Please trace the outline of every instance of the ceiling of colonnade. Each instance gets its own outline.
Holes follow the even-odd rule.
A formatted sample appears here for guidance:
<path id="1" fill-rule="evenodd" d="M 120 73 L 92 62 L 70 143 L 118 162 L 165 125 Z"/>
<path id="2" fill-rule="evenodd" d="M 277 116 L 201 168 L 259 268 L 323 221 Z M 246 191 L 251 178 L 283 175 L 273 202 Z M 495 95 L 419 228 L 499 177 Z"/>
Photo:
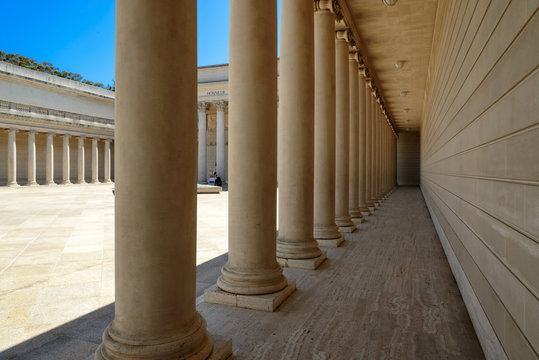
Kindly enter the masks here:
<path id="1" fill-rule="evenodd" d="M 365 53 L 370 70 L 374 74 L 393 121 L 399 131 L 419 131 L 423 104 L 424 92 L 431 49 L 433 32 L 438 0 L 398 0 L 394 6 L 385 6 L 382 0 L 347 0 L 350 11 L 360 36 L 361 48 Z M 395 63 L 399 61 L 403 61 L 402 69 L 396 70 Z M 404 92 L 405 96 L 400 95 Z"/>

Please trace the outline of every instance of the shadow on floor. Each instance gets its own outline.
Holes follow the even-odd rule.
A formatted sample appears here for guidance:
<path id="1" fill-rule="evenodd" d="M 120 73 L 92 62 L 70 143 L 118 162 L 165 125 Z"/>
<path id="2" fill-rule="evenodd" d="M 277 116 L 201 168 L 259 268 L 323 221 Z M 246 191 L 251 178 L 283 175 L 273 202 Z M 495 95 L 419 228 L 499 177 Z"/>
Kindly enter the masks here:
<path id="1" fill-rule="evenodd" d="M 114 318 L 114 302 L 94 311 L 55 328 L 3 351 L 0 355 L 0 360 L 25 359 L 60 360 L 93 359 L 93 355 L 99 344 L 104 330 Z M 197 266 L 197 273 L 196 296 L 200 296 L 206 288 L 216 283 L 217 279 L 221 273 L 221 269 L 228 259 L 228 252 Z"/>

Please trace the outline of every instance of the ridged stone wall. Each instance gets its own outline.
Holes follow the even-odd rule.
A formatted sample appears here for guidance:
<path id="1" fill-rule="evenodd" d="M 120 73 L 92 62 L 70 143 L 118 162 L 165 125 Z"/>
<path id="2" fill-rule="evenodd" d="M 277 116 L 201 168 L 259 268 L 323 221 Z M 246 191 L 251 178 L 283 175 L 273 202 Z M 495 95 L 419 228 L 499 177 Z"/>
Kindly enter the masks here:
<path id="1" fill-rule="evenodd" d="M 439 0 L 429 69 L 421 132 L 421 186 L 437 227 L 447 255 L 480 339 L 487 358 L 537 359 L 539 350 L 539 100 L 538 92 L 539 32 L 538 1 L 525 0 L 461 1 Z"/>

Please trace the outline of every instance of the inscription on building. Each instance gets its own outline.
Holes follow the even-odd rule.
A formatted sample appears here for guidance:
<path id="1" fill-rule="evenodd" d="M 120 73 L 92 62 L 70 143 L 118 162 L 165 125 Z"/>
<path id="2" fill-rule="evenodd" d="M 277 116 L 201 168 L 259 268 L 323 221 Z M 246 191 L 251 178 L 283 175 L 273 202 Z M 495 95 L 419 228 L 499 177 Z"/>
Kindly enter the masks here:
<path id="1" fill-rule="evenodd" d="M 226 95 L 226 90 L 217 90 L 213 91 L 206 91 L 206 95 L 209 96 Z"/>

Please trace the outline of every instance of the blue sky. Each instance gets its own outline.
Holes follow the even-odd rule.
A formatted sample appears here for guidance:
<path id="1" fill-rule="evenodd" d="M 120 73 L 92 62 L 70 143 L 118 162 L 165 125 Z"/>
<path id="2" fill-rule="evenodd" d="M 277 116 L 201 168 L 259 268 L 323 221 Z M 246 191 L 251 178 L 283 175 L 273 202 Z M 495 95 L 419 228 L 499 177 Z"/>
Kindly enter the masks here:
<path id="1" fill-rule="evenodd" d="M 34 59 L 39 62 L 47 61 L 62 70 L 78 73 L 88 80 L 111 85 L 114 78 L 114 40 L 115 0 L 26 0 L 24 1 L 2 1 L 0 19 L 2 26 L 0 38 L 0 50 L 6 53 L 15 53 Z M 228 63 L 229 7 L 229 0 L 198 0 L 198 60 L 199 66 Z"/>

